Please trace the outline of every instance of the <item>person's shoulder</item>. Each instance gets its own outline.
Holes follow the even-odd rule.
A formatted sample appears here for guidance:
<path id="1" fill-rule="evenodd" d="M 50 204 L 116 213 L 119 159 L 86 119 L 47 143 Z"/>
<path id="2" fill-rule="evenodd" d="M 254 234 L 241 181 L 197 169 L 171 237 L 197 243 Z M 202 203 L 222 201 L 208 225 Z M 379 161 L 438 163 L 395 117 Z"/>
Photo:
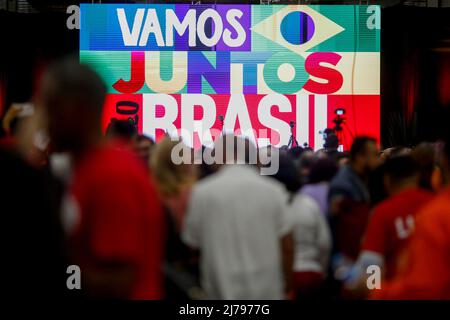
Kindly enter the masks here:
<path id="1" fill-rule="evenodd" d="M 436 195 L 435 199 L 438 201 L 439 201 L 443 202 L 447 204 L 447 206 L 450 206 L 450 187 L 447 187 L 444 189 Z"/>
<path id="2" fill-rule="evenodd" d="M 108 183 L 115 180 L 120 180 L 122 181 L 145 177 L 148 175 L 144 167 L 133 153 L 131 150 L 124 149 L 111 144 L 107 144 L 90 151 L 90 153 L 83 159 L 82 163 L 78 166 L 76 171 L 78 175 L 88 179 L 92 182 L 97 181 Z"/>
<path id="3" fill-rule="evenodd" d="M 420 211 L 424 215 L 441 215 L 445 216 L 450 220 L 450 187 L 446 188 L 433 197 L 428 203 L 424 205 Z"/>
<path id="4" fill-rule="evenodd" d="M 398 207 L 398 202 L 393 199 L 389 198 L 380 202 L 376 205 L 373 208 L 371 216 L 372 219 L 377 218 L 375 219 L 386 218 L 392 216 L 398 215 L 399 212 Z"/>
<path id="5" fill-rule="evenodd" d="M 129 162 L 135 164 L 138 159 L 136 155 L 129 147 L 120 144 L 110 143 L 98 148 L 98 158 L 104 160 L 110 160 L 111 164 L 119 165 L 123 162 Z"/>
<path id="6" fill-rule="evenodd" d="M 331 181 L 329 187 L 329 199 L 333 199 L 334 197 L 341 196 L 346 196 L 351 197 L 353 188 L 351 183 L 350 180 L 346 167 L 342 167 Z"/>
<path id="7" fill-rule="evenodd" d="M 333 178 L 330 182 L 330 188 L 338 188 L 347 187 L 349 184 L 349 168 L 346 164 L 345 166 L 341 167 Z"/>
<path id="8" fill-rule="evenodd" d="M 401 193 L 397 195 L 387 199 L 378 204 L 375 208 L 381 214 L 388 216 L 396 217 L 404 213 L 410 214 L 411 213 L 415 213 L 423 207 L 433 199 L 434 195 L 430 192 L 426 190 L 420 189 L 413 189 Z"/>
<path id="9" fill-rule="evenodd" d="M 288 192 L 283 184 L 271 176 L 261 175 L 258 174 L 257 182 L 256 188 L 260 189 L 262 193 L 263 192 L 268 196 L 272 195 L 284 197 Z"/>
<path id="10" fill-rule="evenodd" d="M 418 199 L 420 201 L 424 201 L 428 202 L 432 200 L 436 195 L 436 194 L 431 191 L 423 189 L 418 189 L 414 192 L 413 197 Z M 450 198 L 450 194 L 449 192 L 449 196 Z"/>
<path id="11" fill-rule="evenodd" d="M 381 218 L 381 217 L 385 218 L 389 217 L 394 218 L 405 213 L 410 213 L 405 211 L 406 208 L 410 206 L 413 202 L 410 198 L 411 195 L 415 194 L 415 190 L 411 190 L 409 191 L 404 191 L 394 195 L 388 197 L 380 202 L 374 206 L 372 213 L 372 217 Z"/>
<path id="12" fill-rule="evenodd" d="M 297 193 L 293 198 L 292 202 L 298 204 L 303 204 L 308 206 L 312 206 L 316 205 L 316 203 L 314 199 L 310 196 L 302 193 Z"/>
<path id="13" fill-rule="evenodd" d="M 220 188 L 220 177 L 217 172 L 215 173 L 210 175 L 201 179 L 201 180 L 197 181 L 195 185 L 192 187 L 191 192 L 192 194 L 201 195 L 203 194 L 212 192 L 212 193 L 220 191 L 217 189 Z"/>
<path id="14" fill-rule="evenodd" d="M 317 203 L 313 198 L 308 195 L 300 194 L 302 193 L 297 193 L 294 197 L 291 204 L 293 208 L 297 208 L 299 209 L 299 213 L 309 212 L 313 212 L 314 211 L 320 213 L 320 209 Z M 301 210 L 303 209 L 308 209 L 306 210 Z"/>
<path id="15" fill-rule="evenodd" d="M 448 187 L 447 189 L 442 191 L 420 209 L 416 216 L 417 225 L 418 231 L 420 227 L 423 235 L 424 234 L 433 235 L 434 237 L 439 238 L 443 241 L 448 242 L 448 234 L 450 231 L 450 188 Z M 427 230 L 426 234 L 422 231 Z"/>

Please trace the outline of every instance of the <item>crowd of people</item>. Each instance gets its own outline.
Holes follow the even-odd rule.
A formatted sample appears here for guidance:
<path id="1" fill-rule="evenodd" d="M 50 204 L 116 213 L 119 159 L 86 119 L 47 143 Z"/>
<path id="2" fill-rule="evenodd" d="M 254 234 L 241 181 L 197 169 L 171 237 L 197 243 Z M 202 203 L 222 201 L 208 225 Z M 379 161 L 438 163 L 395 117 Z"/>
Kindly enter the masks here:
<path id="1" fill-rule="evenodd" d="M 450 299 L 450 173 L 450 140 L 423 144 L 412 147 L 397 147 L 380 151 L 378 142 L 370 137 L 356 137 L 349 152 L 338 152 L 338 140 L 331 136 L 326 148 L 316 152 L 307 147 L 279 148 L 267 147 L 269 152 L 278 155 L 279 170 L 271 176 L 261 175 L 258 169 L 263 164 L 250 162 L 247 156 L 257 149 L 248 139 L 232 135 L 222 136 L 214 151 L 233 155 L 231 162 L 209 164 L 175 163 L 172 158 L 173 150 L 179 142 L 167 137 L 157 142 L 138 133 L 133 123 L 124 119 L 111 122 L 104 135 L 101 129 L 101 116 L 106 90 L 99 76 L 88 67 L 66 59 L 51 66 L 43 78 L 31 112 L 22 106 L 10 108 L 3 120 L 4 133 L 0 143 L 0 166 L 4 246 L 5 285 L 11 294 L 24 295 L 141 299 L 297 299 Z M 67 267 L 71 265 L 79 266 L 81 273 L 81 290 L 68 290 Z M 245 153 L 236 152 L 239 142 Z"/>

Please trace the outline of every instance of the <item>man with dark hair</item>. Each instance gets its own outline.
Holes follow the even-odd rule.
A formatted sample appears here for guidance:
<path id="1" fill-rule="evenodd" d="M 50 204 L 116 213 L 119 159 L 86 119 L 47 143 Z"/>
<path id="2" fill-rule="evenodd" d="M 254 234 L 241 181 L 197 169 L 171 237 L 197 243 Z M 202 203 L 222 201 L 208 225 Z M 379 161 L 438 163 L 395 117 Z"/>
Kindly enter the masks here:
<path id="1" fill-rule="evenodd" d="M 419 212 L 416 216 L 416 230 L 412 239 L 408 252 L 407 268 L 405 272 L 400 275 L 393 280 L 382 283 L 381 290 L 375 290 L 370 298 L 377 299 L 450 299 L 450 258 L 449 254 L 450 250 L 450 186 L 448 185 L 426 205 Z M 448 136 L 446 141 L 443 164 L 445 174 L 448 180 L 450 177 L 450 136 Z"/>
<path id="2" fill-rule="evenodd" d="M 420 175 L 418 167 L 410 155 L 394 157 L 387 159 L 383 166 L 383 173 L 384 185 L 389 198 L 379 203 L 373 210 L 364 239 L 361 253 L 358 260 L 356 274 L 364 274 L 367 267 L 371 265 L 376 265 L 380 267 L 382 271 L 382 275 L 384 279 L 391 279 L 401 272 L 405 266 L 402 266 L 402 256 L 414 231 L 415 225 L 415 215 L 424 205 L 432 199 L 433 194 L 427 190 L 419 188 Z M 352 282 L 357 279 L 351 279 Z"/>
<path id="3" fill-rule="evenodd" d="M 294 161 L 290 155 L 287 152 L 283 151 L 279 153 L 279 169 L 276 173 L 271 176 L 285 186 L 286 190 L 291 194 L 293 194 L 298 191 L 301 186 L 300 178 L 297 173 L 297 169 Z"/>
<path id="4" fill-rule="evenodd" d="M 349 165 L 343 166 L 332 180 L 330 185 L 329 198 L 329 205 L 331 224 L 334 241 L 334 251 L 338 257 L 343 258 L 338 260 L 337 265 L 341 265 L 341 262 L 350 261 L 350 263 L 356 259 L 359 252 L 361 240 L 368 220 L 370 196 L 367 187 L 368 179 L 370 172 L 378 166 L 378 147 L 376 141 L 372 138 L 363 136 L 355 138 L 350 151 L 350 161 Z"/>
<path id="5" fill-rule="evenodd" d="M 52 66 L 45 75 L 37 102 L 47 115 L 48 131 L 55 150 L 69 152 L 73 158 L 74 166 L 73 174 L 63 206 L 63 222 L 72 249 L 71 253 L 73 262 L 81 268 L 83 293 L 92 297 L 149 299 L 162 297 L 161 286 L 162 279 L 160 271 L 163 248 L 163 219 L 161 207 L 155 189 L 142 165 L 131 151 L 117 146 L 115 142 L 102 140 L 100 120 L 106 89 L 98 75 L 88 67 L 73 60 L 63 60 Z"/>
<path id="6" fill-rule="evenodd" d="M 369 157 L 372 156 L 369 151 L 371 147 L 373 152 L 374 148 L 374 144 L 377 151 L 377 155 L 378 153 L 378 149 L 376 146 L 376 140 L 370 137 L 362 136 L 354 139 L 350 151 L 351 160 L 354 162 L 360 159 L 357 158 L 362 156 L 367 157 L 368 157 L 366 160 L 366 165 L 370 165 L 371 164 L 367 162 L 374 159 L 372 158 Z"/>

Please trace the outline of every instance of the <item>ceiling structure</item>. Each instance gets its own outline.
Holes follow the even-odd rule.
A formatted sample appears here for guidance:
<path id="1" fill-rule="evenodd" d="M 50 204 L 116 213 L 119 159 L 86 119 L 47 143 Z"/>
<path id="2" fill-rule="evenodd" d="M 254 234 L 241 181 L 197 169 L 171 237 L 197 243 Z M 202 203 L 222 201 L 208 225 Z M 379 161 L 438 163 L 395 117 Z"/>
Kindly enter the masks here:
<path id="1" fill-rule="evenodd" d="M 401 4 L 405 6 L 430 7 L 450 7 L 450 0 L 381 0 L 377 1 L 371 0 L 243 0 L 239 1 L 231 0 L 111 0 L 107 1 L 97 0 L 93 1 L 80 1 L 83 3 L 142 3 L 146 4 L 155 3 L 183 3 L 200 4 L 215 3 L 219 4 L 232 3 L 255 4 L 356 4 L 360 5 L 375 4 L 379 4 L 383 7 L 388 7 Z M 65 12 L 67 7 L 73 4 L 74 0 L 0 0 L 0 9 L 22 13 L 51 12 Z"/>

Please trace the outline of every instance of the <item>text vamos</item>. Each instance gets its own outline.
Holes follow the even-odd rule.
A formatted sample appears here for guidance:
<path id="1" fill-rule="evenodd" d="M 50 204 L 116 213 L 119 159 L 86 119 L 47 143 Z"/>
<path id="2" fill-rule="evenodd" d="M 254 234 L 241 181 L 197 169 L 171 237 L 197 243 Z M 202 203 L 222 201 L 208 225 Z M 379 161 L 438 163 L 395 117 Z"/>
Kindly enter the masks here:
<path id="1" fill-rule="evenodd" d="M 117 8 L 116 10 L 124 45 L 129 46 L 149 47 L 149 37 L 154 39 L 158 48 L 174 46 L 175 40 L 175 35 L 181 36 L 186 35 L 188 48 L 192 48 L 202 45 L 208 47 L 216 46 L 221 39 L 225 46 L 232 48 L 239 48 L 246 42 L 247 34 L 244 27 L 249 27 L 241 24 L 241 19 L 244 14 L 242 10 L 236 9 L 223 10 L 222 13 L 210 8 L 200 11 L 194 9 L 190 9 L 183 13 L 184 17 L 180 17 L 173 9 L 167 9 L 158 13 L 164 15 L 164 26 L 160 21 L 157 10 L 153 8 L 149 9 L 140 8 L 134 11 L 134 15 L 129 14 L 128 17 L 124 8 Z"/>

